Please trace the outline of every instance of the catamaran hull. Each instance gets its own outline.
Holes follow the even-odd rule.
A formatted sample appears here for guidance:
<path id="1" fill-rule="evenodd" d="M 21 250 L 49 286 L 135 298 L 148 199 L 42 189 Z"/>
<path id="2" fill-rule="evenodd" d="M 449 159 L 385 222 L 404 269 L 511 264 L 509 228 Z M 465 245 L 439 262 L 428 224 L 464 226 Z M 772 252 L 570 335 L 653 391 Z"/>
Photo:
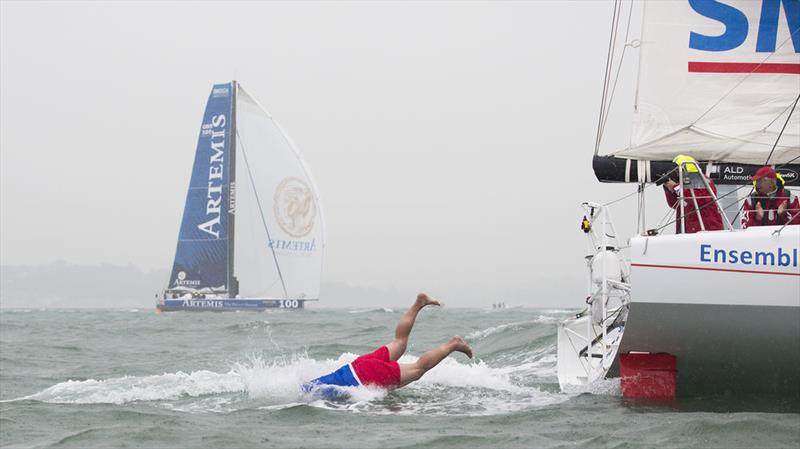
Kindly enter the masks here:
<path id="1" fill-rule="evenodd" d="M 303 309 L 305 300 L 291 299 L 185 299 L 167 299 L 157 305 L 157 310 L 162 311 L 212 311 L 216 312 L 231 311 L 261 311 L 269 309 L 286 309 L 290 310 Z"/>
<path id="2" fill-rule="evenodd" d="M 716 232 L 631 238 L 631 306 L 619 352 L 665 352 L 677 357 L 677 397 L 692 397 L 712 395 L 773 395 L 790 400 L 800 400 L 800 266 L 800 226 L 789 226 L 776 233 L 779 227 L 762 227 L 733 232 Z"/>

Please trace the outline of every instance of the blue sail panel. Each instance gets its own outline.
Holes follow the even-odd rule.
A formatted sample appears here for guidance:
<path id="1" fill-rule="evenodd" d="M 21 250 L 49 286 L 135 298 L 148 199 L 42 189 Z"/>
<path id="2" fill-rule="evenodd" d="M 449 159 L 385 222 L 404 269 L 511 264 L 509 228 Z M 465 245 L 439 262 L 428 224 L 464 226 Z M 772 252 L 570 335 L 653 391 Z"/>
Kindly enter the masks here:
<path id="1" fill-rule="evenodd" d="M 217 291 L 227 291 L 229 274 L 229 235 L 233 230 L 229 228 L 231 164 L 233 117 L 233 83 L 214 85 L 208 100 L 198 141 L 190 184 L 187 195 L 169 287 L 195 290 L 210 289 Z"/>

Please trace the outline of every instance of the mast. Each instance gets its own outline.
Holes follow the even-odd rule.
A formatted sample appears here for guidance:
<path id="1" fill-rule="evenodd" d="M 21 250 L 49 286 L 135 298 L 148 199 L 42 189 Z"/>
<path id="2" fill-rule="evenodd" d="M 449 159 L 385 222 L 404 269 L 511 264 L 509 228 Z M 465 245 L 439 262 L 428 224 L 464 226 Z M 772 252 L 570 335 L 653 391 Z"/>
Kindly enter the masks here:
<path id="1" fill-rule="evenodd" d="M 228 258 L 227 283 L 229 296 L 234 299 L 238 293 L 238 281 L 234 275 L 235 225 L 236 197 L 236 148 L 237 124 L 236 120 L 237 100 L 237 89 L 238 84 L 234 79 L 231 83 L 232 96 L 231 109 L 231 119 L 232 117 L 230 142 L 231 146 L 229 166 L 229 187 L 228 222 Z"/>

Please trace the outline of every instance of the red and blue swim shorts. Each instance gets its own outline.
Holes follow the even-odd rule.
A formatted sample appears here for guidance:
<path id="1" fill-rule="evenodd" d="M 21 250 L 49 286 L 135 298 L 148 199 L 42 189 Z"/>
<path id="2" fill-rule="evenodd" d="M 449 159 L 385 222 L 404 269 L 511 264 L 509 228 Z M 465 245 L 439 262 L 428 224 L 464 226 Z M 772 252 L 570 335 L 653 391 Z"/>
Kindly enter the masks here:
<path id="1" fill-rule="evenodd" d="M 392 388 L 400 385 L 400 369 L 399 364 L 395 361 L 391 361 L 388 347 L 383 346 L 370 353 L 360 356 L 351 363 L 351 366 L 361 384 L 367 386 L 376 386 L 384 388 Z"/>

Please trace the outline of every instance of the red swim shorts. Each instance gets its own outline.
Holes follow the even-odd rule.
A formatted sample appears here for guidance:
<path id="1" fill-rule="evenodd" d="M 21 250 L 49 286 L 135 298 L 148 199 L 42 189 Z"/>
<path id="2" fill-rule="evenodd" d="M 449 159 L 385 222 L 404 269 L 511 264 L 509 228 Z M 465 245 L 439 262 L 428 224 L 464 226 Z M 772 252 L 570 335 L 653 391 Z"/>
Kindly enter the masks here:
<path id="1" fill-rule="evenodd" d="M 372 352 L 361 356 L 354 360 L 351 365 L 361 384 L 367 386 L 371 385 L 386 388 L 397 387 L 400 383 L 400 369 L 398 363 L 390 360 L 389 350 L 385 345 Z"/>

